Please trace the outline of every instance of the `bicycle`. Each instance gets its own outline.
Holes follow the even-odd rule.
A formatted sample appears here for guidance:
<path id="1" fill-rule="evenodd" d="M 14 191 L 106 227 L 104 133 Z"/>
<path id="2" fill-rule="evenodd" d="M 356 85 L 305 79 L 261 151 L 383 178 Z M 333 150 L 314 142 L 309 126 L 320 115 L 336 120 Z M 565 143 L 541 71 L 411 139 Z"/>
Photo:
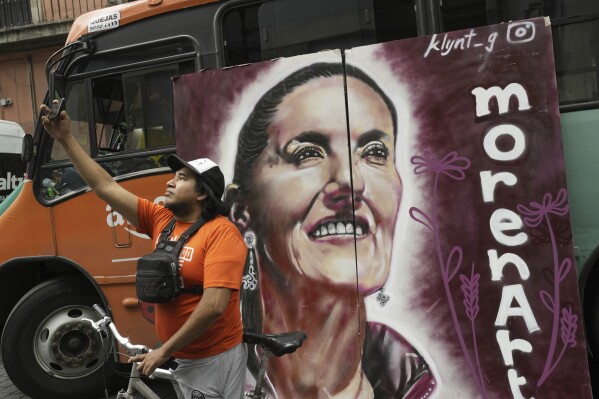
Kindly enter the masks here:
<path id="1" fill-rule="evenodd" d="M 246 398 L 253 399 L 267 399 L 266 393 L 262 389 L 268 359 L 273 356 L 280 357 L 296 351 L 307 337 L 306 333 L 301 331 L 276 334 L 265 334 L 244 332 L 243 339 L 244 343 L 259 345 L 263 348 L 258 374 L 255 385 L 253 390 L 245 393 Z M 132 344 L 129 339 L 120 334 L 114 322 L 98 304 L 92 306 L 101 318 L 97 321 L 85 319 L 103 338 L 107 338 L 111 334 L 118 343 L 125 348 L 130 356 L 146 353 L 152 350 L 143 345 Z M 117 394 L 116 399 L 136 399 L 140 398 L 151 399 L 161 399 L 142 379 L 137 367 L 133 365 L 130 372 L 127 390 L 122 389 Z M 169 369 L 163 368 L 157 368 L 148 378 L 168 381 L 177 383 Z"/>

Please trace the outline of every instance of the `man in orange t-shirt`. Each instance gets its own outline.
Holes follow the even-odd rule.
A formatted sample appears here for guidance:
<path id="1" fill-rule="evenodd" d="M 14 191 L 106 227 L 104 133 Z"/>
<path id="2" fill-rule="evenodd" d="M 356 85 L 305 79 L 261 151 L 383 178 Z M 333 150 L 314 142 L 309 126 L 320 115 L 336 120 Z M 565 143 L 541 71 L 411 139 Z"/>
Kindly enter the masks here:
<path id="1" fill-rule="evenodd" d="M 70 132 L 70 118 L 64 110 L 53 120 L 48 119 L 49 107 L 41 105 L 42 121 L 45 130 L 63 147 L 81 176 L 95 193 L 140 230 L 156 239 L 174 216 L 176 223 L 170 239 L 174 240 L 202 216 L 207 223 L 189 239 L 179 256 L 179 265 L 185 286 L 203 285 L 203 295 L 184 294 L 170 302 L 156 305 L 156 329 L 163 346 L 151 352 L 131 358 L 131 362 L 139 362 L 138 370 L 147 376 L 173 355 L 179 365 L 173 373 L 178 383 L 179 398 L 243 398 L 247 349 L 243 343 L 239 293 L 247 250 L 239 231 L 226 217 L 229 209 L 221 200 L 224 190 L 224 178 L 218 166 L 207 158 L 186 162 L 174 155 L 168 158 L 167 163 L 175 173 L 173 179 L 167 182 L 164 207 L 139 198 L 116 183 L 109 174 L 86 153 Z"/>

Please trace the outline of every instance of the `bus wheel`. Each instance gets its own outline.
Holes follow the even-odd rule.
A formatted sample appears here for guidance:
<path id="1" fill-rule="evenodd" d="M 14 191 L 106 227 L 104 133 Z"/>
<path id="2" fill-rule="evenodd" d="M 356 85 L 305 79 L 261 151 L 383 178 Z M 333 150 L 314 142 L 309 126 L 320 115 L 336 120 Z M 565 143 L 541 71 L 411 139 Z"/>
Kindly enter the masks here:
<path id="1" fill-rule="evenodd" d="M 5 369 L 10 379 L 22 392 L 31 397 L 47 399 L 56 398 L 86 398 L 103 397 L 105 384 L 110 390 L 117 381 L 114 360 L 111 351 L 113 343 L 112 339 L 102 338 L 83 318 L 95 320 L 99 318 L 91 306 L 95 303 L 101 303 L 100 299 L 86 282 L 77 276 L 71 275 L 49 280 L 33 288 L 18 302 L 7 319 L 2 337 L 2 356 Z"/>

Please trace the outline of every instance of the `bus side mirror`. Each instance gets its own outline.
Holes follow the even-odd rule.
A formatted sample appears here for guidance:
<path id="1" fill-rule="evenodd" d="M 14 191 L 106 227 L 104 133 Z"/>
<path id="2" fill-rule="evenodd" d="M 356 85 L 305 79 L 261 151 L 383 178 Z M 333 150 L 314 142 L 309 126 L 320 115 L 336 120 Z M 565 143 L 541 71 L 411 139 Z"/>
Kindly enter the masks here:
<path id="1" fill-rule="evenodd" d="M 25 134 L 23 138 L 22 150 L 21 157 L 23 163 L 26 164 L 30 162 L 33 158 L 34 146 L 33 137 L 29 134 Z"/>

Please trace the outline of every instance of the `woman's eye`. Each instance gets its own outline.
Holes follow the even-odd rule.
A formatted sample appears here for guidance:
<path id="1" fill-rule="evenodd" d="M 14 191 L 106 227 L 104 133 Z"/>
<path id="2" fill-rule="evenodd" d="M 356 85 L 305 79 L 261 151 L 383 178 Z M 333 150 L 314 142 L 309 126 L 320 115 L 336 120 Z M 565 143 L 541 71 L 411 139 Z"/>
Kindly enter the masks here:
<path id="1" fill-rule="evenodd" d="M 363 150 L 361 156 L 362 158 L 367 160 L 370 163 L 377 165 L 384 165 L 389 155 L 389 151 L 386 145 L 381 142 L 373 142 L 366 145 Z"/>
<path id="2" fill-rule="evenodd" d="M 290 162 L 294 163 L 298 165 L 302 164 L 311 160 L 324 159 L 327 153 L 320 147 L 312 145 L 301 145 L 291 153 L 289 157 Z"/>

